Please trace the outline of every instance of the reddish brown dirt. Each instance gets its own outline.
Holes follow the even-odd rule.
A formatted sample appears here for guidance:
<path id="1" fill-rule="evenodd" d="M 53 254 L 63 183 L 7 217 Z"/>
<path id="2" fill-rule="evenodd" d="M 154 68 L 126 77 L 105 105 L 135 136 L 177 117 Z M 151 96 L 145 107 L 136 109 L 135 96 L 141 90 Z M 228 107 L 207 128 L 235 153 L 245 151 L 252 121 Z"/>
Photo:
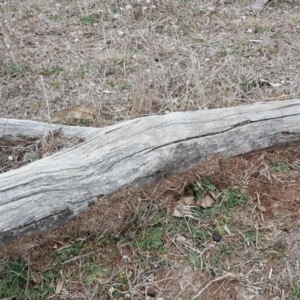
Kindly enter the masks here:
<path id="1" fill-rule="evenodd" d="M 167 214 L 171 214 L 178 199 L 184 195 L 184 186 L 195 178 L 195 174 L 202 176 L 209 176 L 218 189 L 230 188 L 234 185 L 239 184 L 245 188 L 251 200 L 244 209 L 237 212 L 236 217 L 246 223 L 255 223 L 257 227 L 270 226 L 276 227 L 277 236 L 274 236 L 274 245 L 279 248 L 285 249 L 287 259 L 300 260 L 299 248 L 300 244 L 299 234 L 300 196 L 300 173 L 299 169 L 300 153 L 300 146 L 283 149 L 275 149 L 268 151 L 260 151 L 250 155 L 226 159 L 219 157 L 213 157 L 187 173 L 164 179 L 152 186 L 137 189 L 129 188 L 92 207 L 61 229 L 39 236 L 22 238 L 18 241 L 14 241 L 2 248 L 2 253 L 9 254 L 9 258 L 16 258 L 22 255 L 27 257 L 35 270 L 42 271 L 53 261 L 52 253 L 56 249 L 68 245 L 68 236 L 99 236 L 105 232 L 114 236 L 119 235 L 129 227 L 141 208 L 146 208 L 148 201 L 153 201 L 163 209 Z M 155 271 L 157 283 L 152 285 L 152 289 L 163 290 L 162 294 L 169 299 L 178 292 L 182 293 L 185 288 L 195 294 L 198 290 L 193 291 L 192 285 L 207 279 L 214 280 L 215 277 L 208 273 L 198 273 L 197 277 L 192 270 L 185 276 L 174 269 Z M 241 292 L 247 283 L 237 278 L 228 278 L 212 282 L 203 293 L 200 299 L 245 299 Z M 275 172 L 270 165 L 270 159 L 290 164 L 291 169 L 288 173 Z M 270 296 L 267 292 L 256 299 L 274 299 L 276 292 Z M 116 267 L 123 262 L 120 254 L 115 257 L 114 263 Z M 268 265 L 276 271 L 276 260 Z M 259 204 L 266 209 L 260 212 L 257 208 Z M 126 254 L 126 246 L 122 252 L 122 256 Z M 129 255 L 131 250 L 127 248 Z"/>

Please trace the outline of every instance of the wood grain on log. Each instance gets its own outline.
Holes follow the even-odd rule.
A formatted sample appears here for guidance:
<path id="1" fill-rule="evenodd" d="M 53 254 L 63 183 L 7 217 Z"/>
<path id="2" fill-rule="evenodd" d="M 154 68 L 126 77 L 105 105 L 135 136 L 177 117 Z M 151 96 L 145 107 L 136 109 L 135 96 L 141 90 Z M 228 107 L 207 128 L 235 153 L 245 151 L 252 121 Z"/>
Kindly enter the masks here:
<path id="1" fill-rule="evenodd" d="M 272 0 L 257 0 L 249 7 L 251 8 L 249 8 L 251 12 L 256 13 L 260 11 L 262 9 L 264 5 L 270 1 Z"/>
<path id="2" fill-rule="evenodd" d="M 65 150 L 15 170 L 0 174 L 0 244 L 14 237 L 36 233 L 58 228 L 71 220 L 88 207 L 128 186 L 141 186 L 152 182 L 170 174 L 184 172 L 198 164 L 204 159 L 217 153 L 227 156 L 234 156 L 269 147 L 289 144 L 300 141 L 300 99 L 286 101 L 262 103 L 247 106 L 187 112 L 177 112 L 166 115 L 141 118 L 102 128 L 85 128 L 51 125 L 51 129 L 62 128 L 64 134 L 78 134 L 87 138 L 85 142 L 71 149 Z M 27 121 L 7 120 L 0 119 L 0 138 L 18 137 L 17 129 L 22 135 L 39 136 L 45 134 L 45 124 Z"/>

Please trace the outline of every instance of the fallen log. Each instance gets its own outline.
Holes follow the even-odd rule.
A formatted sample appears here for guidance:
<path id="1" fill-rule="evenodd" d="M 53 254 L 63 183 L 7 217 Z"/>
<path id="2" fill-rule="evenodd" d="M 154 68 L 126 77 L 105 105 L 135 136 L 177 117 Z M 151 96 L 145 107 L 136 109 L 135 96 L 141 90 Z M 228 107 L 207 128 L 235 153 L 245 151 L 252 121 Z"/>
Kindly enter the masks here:
<path id="1" fill-rule="evenodd" d="M 2 244 L 15 237 L 56 229 L 67 223 L 88 207 L 128 186 L 143 186 L 168 175 L 186 171 L 198 164 L 204 159 L 215 154 L 234 156 L 269 147 L 287 145 L 300 142 L 300 99 L 286 101 L 262 103 L 246 106 L 187 112 L 178 112 L 160 116 L 151 116 L 132 120 L 103 128 L 84 128 L 16 120 L 0 119 L 0 139 L 12 139 L 41 137 L 50 130 L 57 130 L 61 128 L 62 133 L 69 135 L 76 134 L 87 139 L 74 148 L 64 150 L 15 170 L 0 174 L 0 243 Z"/>
<path id="2" fill-rule="evenodd" d="M 272 0 L 257 0 L 250 6 L 249 10 L 253 13 L 255 14 L 256 13 L 260 11 L 266 3 L 270 2 Z"/>

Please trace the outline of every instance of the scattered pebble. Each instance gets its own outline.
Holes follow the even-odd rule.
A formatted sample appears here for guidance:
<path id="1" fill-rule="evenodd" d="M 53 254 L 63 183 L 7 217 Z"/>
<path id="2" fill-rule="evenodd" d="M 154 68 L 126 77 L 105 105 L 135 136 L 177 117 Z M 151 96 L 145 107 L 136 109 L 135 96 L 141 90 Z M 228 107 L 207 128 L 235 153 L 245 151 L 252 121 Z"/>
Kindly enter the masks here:
<path id="1" fill-rule="evenodd" d="M 213 233 L 212 238 L 213 236 L 213 241 L 218 242 L 220 242 L 222 238 L 222 236 L 218 233 Z"/>
<path id="2" fill-rule="evenodd" d="M 262 212 L 266 212 L 266 208 L 264 206 L 260 205 L 258 205 L 257 208 Z"/>
<path id="3" fill-rule="evenodd" d="M 152 289 L 148 289 L 147 292 L 147 296 L 152 297 L 156 297 L 157 292 L 156 291 Z"/>
<path id="4" fill-rule="evenodd" d="M 258 171 L 253 172 L 251 175 L 253 178 L 258 178 L 260 174 L 260 172 Z"/>
<path id="5" fill-rule="evenodd" d="M 114 287 L 110 287 L 108 291 L 108 293 L 111 297 L 112 295 L 113 294 L 115 290 Z"/>
<path id="6" fill-rule="evenodd" d="M 187 239 L 183 236 L 177 236 L 175 239 L 176 242 L 181 244 L 185 243 Z"/>

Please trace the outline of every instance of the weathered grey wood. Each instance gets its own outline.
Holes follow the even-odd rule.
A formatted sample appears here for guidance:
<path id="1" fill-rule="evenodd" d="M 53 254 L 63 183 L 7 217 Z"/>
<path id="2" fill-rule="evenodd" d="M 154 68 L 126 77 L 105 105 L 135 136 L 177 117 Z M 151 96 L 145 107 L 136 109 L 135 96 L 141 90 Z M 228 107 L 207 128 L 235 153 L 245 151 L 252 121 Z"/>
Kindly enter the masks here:
<path id="1" fill-rule="evenodd" d="M 272 0 L 257 0 L 249 7 L 251 8 L 249 8 L 251 12 L 256 13 L 260 11 L 266 3 L 270 2 Z"/>
<path id="2" fill-rule="evenodd" d="M 129 185 L 140 186 L 155 181 L 166 175 L 186 171 L 208 157 L 218 153 L 228 156 L 233 156 L 272 146 L 285 145 L 300 141 L 300 99 L 286 101 L 263 103 L 246 106 L 188 112 L 177 112 L 166 115 L 141 118 L 101 129 L 85 129 L 91 138 L 75 148 L 65 150 L 15 170 L 0 174 L 0 242 L 2 243 L 18 235 L 25 235 L 59 228 L 91 205 Z M 79 129 L 73 128 L 71 134 Z M 12 125 L 18 121 L 9 121 Z M 0 131 L 3 137 L 3 126 Z"/>
<path id="3" fill-rule="evenodd" d="M 126 122 L 118 124 L 104 128 L 82 127 L 78 126 L 70 126 L 58 124 L 53 124 L 47 123 L 28 120 L 24 120 L 10 119 L 0 118 L 0 140 L 7 141 L 12 141 L 16 142 L 21 141 L 28 141 L 43 137 L 51 132 L 54 132 L 58 130 L 66 136 L 76 136 L 84 138 L 91 138 L 95 135 L 123 126 Z M 126 121 L 130 124 L 133 121 Z"/>

